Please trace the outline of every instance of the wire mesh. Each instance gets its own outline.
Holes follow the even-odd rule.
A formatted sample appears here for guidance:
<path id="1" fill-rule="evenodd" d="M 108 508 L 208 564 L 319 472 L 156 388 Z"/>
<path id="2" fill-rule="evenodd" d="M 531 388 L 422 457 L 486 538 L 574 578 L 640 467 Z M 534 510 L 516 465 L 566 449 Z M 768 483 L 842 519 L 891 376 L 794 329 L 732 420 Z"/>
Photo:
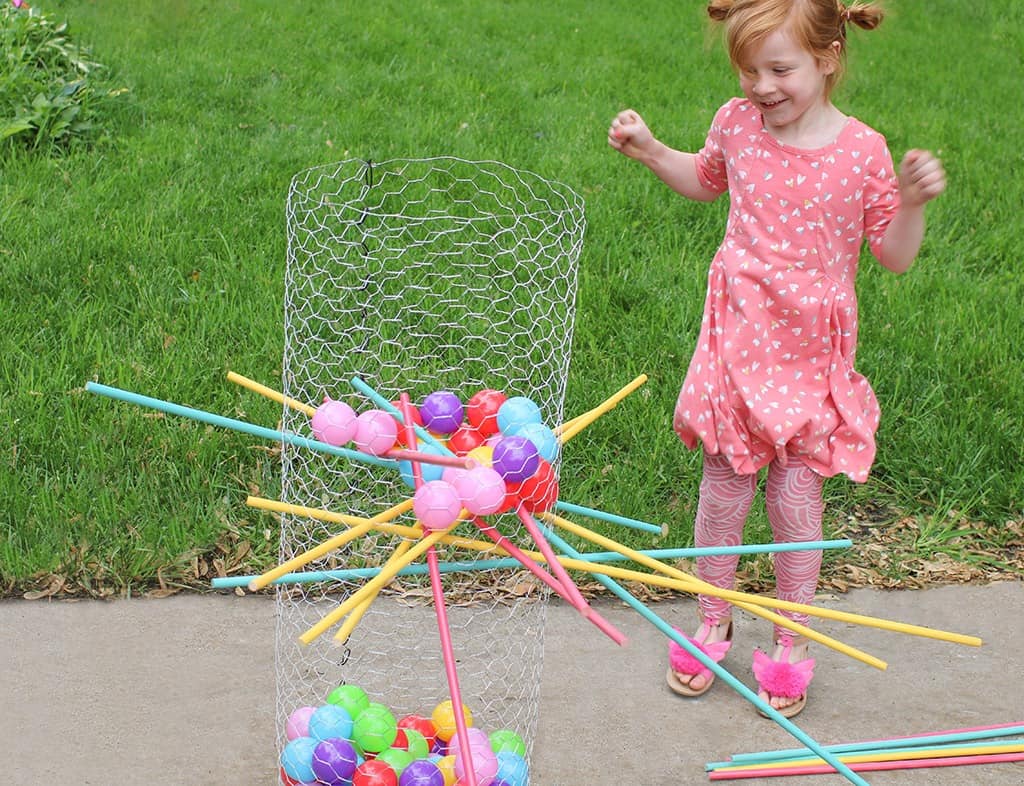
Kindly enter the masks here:
<path id="1" fill-rule="evenodd" d="M 283 394 L 315 406 L 327 396 L 347 402 L 358 412 L 375 406 L 354 391 L 350 380 L 357 376 L 391 401 L 405 391 L 416 404 L 432 391 L 451 390 L 463 401 L 485 387 L 534 400 L 548 426 L 561 422 L 574 319 L 578 261 L 585 225 L 582 199 L 567 186 L 499 163 L 433 158 L 370 162 L 350 160 L 301 172 L 292 180 L 287 203 L 288 252 L 285 286 Z M 305 647 L 297 638 L 364 583 L 356 580 L 278 588 L 276 636 L 278 737 L 283 747 L 287 715 L 298 706 L 319 704 L 340 683 L 356 684 L 397 714 L 427 714 L 449 695 L 427 578 L 401 578 L 367 612 L 343 648 L 332 642 L 330 632 Z M 481 729 L 515 729 L 532 749 L 537 717 L 548 589 L 518 570 L 447 573 L 443 581 L 463 698 Z M 284 502 L 370 517 L 412 495 L 398 473 L 284 445 L 281 494 Z M 380 566 L 401 541 L 391 534 L 371 534 L 305 567 L 310 570 Z M 280 557 L 282 562 L 323 542 L 336 531 L 322 522 L 285 514 L 282 519 Z M 513 513 L 488 518 L 518 546 L 533 547 Z M 308 416 L 285 407 L 283 430 L 310 436 Z M 481 560 L 496 555 L 439 548 L 440 560 Z M 478 535 L 471 525 L 462 524 L 457 534 Z M 410 516 L 395 520 L 411 526 Z"/>

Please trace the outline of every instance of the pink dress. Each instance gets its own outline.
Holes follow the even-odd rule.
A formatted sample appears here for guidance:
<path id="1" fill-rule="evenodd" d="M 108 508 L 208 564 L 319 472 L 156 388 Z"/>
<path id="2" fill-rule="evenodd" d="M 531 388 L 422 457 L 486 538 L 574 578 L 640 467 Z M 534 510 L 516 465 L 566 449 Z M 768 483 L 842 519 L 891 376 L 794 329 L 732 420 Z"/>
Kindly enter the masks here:
<path id="1" fill-rule="evenodd" d="M 689 449 L 701 442 L 708 453 L 725 455 L 737 473 L 750 475 L 777 458 L 797 457 L 822 476 L 844 474 L 856 482 L 865 481 L 873 461 L 880 413 L 874 391 L 854 366 L 858 325 L 854 281 L 864 237 L 877 258 L 884 233 L 898 206 L 898 191 L 891 158 L 884 137 L 851 116 L 833 144 L 814 150 L 801 150 L 778 142 L 763 129 L 760 113 L 748 100 L 730 100 L 717 113 L 697 161 L 698 174 L 705 188 L 730 194 L 731 205 L 725 237 L 710 266 L 706 302 L 699 338 L 675 408 L 674 428 Z"/>

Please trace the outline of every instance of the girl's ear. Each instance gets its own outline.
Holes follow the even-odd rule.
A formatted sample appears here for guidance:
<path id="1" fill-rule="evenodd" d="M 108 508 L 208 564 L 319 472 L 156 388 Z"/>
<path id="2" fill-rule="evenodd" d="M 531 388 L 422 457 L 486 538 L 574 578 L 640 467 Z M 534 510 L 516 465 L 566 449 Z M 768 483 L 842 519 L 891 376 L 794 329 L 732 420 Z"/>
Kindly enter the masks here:
<path id="1" fill-rule="evenodd" d="M 841 42 L 837 40 L 831 43 L 825 57 L 821 58 L 821 70 L 824 75 L 830 75 L 836 71 L 839 65 L 842 48 Z"/>

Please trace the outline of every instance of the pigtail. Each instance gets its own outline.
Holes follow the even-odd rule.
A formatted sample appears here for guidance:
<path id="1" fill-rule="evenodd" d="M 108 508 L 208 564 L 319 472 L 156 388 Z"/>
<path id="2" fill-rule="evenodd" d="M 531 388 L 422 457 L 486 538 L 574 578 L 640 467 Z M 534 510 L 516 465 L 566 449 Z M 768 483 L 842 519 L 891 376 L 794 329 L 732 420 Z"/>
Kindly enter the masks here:
<path id="1" fill-rule="evenodd" d="M 884 17 L 884 10 L 879 4 L 870 2 L 853 2 L 849 6 L 845 6 L 840 3 L 840 13 L 843 20 L 866 30 L 873 30 L 878 27 Z"/>
<path id="2" fill-rule="evenodd" d="M 711 20 L 717 22 L 722 22 L 726 20 L 734 4 L 734 0 L 709 0 L 707 8 L 707 13 Z"/>

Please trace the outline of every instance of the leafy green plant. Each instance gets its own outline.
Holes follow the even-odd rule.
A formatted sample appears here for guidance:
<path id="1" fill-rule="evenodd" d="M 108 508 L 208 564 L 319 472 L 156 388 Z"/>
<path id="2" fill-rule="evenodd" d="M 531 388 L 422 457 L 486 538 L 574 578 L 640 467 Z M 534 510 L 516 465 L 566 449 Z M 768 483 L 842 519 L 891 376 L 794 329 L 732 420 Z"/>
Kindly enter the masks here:
<path id="1" fill-rule="evenodd" d="M 75 140 L 92 140 L 100 129 L 100 121 L 108 104 L 125 90 L 103 88 L 100 75 L 108 69 L 93 59 L 89 49 L 73 42 L 66 22 L 57 23 L 48 15 L 23 3 L 4 3 L 0 10 L 0 146 L 19 146 L 31 149 L 66 148 Z"/>

